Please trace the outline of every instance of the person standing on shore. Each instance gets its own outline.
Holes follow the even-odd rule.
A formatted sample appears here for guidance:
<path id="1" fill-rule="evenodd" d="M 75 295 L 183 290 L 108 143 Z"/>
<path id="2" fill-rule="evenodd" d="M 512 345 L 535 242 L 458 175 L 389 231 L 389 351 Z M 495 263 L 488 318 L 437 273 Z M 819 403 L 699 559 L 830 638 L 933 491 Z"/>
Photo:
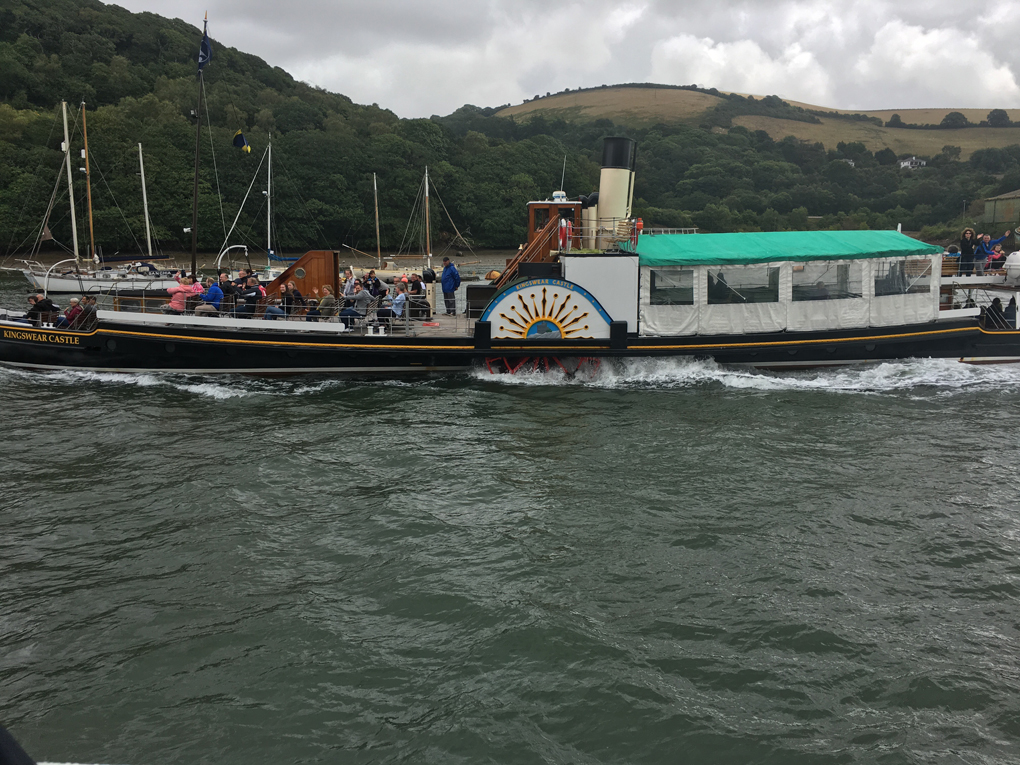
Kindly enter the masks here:
<path id="1" fill-rule="evenodd" d="M 441 277 L 441 282 L 445 303 L 446 315 L 455 315 L 456 311 L 456 307 L 455 294 L 461 283 L 461 279 L 458 271 L 455 266 L 448 257 L 443 257 L 443 269 Z"/>

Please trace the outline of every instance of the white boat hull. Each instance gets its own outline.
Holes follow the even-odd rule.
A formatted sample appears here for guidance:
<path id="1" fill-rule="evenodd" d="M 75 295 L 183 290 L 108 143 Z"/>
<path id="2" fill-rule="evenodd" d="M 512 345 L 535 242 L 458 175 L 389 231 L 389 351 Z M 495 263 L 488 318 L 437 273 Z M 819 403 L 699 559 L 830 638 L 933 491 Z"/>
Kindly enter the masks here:
<path id="1" fill-rule="evenodd" d="M 38 273 L 27 269 L 22 271 L 34 289 L 41 292 L 60 293 L 77 293 L 116 292 L 124 290 L 164 290 L 178 283 L 172 278 L 160 278 L 140 277 L 136 275 L 122 276 L 92 275 L 88 274 L 74 275 L 56 275 L 52 274 L 47 277 L 45 273 Z"/>

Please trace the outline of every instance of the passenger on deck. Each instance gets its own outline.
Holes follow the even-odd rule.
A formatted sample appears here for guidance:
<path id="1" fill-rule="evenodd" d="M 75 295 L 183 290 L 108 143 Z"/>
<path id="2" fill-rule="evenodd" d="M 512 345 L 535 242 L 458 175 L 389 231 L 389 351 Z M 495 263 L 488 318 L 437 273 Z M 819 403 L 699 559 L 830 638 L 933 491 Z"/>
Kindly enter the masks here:
<path id="1" fill-rule="evenodd" d="M 306 300 L 307 309 L 305 313 L 305 320 L 308 322 L 318 322 L 321 316 L 318 305 L 318 301 L 312 298 Z"/>
<path id="2" fill-rule="evenodd" d="M 1001 244 L 995 244 L 987 265 L 988 270 L 993 271 L 999 270 L 1003 268 L 1006 259 L 1006 255 L 1003 251 Z"/>
<path id="3" fill-rule="evenodd" d="M 455 315 L 456 311 L 456 299 L 455 295 L 456 291 L 461 285 L 461 278 L 457 269 L 453 262 L 447 257 L 443 257 L 443 269 L 441 277 L 441 282 L 445 305 L 445 311 L 447 315 Z"/>
<path id="4" fill-rule="evenodd" d="M 408 287 L 409 294 L 413 296 L 420 295 L 424 295 L 425 292 L 424 283 L 416 272 L 410 275 L 410 281 Z"/>
<path id="5" fill-rule="evenodd" d="M 709 274 L 708 297 L 709 303 L 721 303 L 730 302 L 731 296 L 731 292 L 729 288 L 723 272 L 719 271 L 716 275 Z"/>
<path id="6" fill-rule="evenodd" d="M 207 277 L 204 282 L 205 290 L 200 296 L 203 302 L 195 308 L 195 314 L 213 315 L 217 315 L 220 309 L 221 302 L 223 298 L 223 293 L 217 282 L 211 277 Z"/>
<path id="7" fill-rule="evenodd" d="M 977 244 L 973 228 L 965 228 L 962 234 L 959 249 L 960 253 L 959 270 L 960 275 L 972 275 L 974 264 L 974 251 Z"/>
<path id="8" fill-rule="evenodd" d="M 239 271 L 239 275 L 234 281 L 235 287 L 242 292 L 247 288 L 249 279 L 254 277 L 258 282 L 258 279 L 254 270 L 241 268 Z"/>
<path id="9" fill-rule="evenodd" d="M 239 297 L 245 301 L 243 305 L 238 305 L 233 312 L 235 316 L 241 318 L 250 318 L 254 316 L 259 300 L 266 297 L 265 289 L 261 286 L 256 277 L 249 277 L 244 290 L 240 293 Z"/>
<path id="10" fill-rule="evenodd" d="M 344 297 L 351 297 L 354 293 L 355 280 L 352 269 L 347 269 L 345 272 L 345 279 L 342 293 Z"/>
<path id="11" fill-rule="evenodd" d="M 379 308 L 376 315 L 380 318 L 400 318 L 403 314 L 404 308 L 407 298 L 406 288 L 403 283 L 399 282 L 395 284 L 397 294 L 389 308 Z"/>
<path id="12" fill-rule="evenodd" d="M 983 234 L 980 240 L 975 247 L 974 260 L 975 271 L 978 276 L 983 275 L 986 264 L 988 263 L 993 254 L 993 247 L 1001 242 L 1010 235 L 1010 231 L 1007 230 L 1002 237 L 992 240 L 990 234 Z"/>
<path id="13" fill-rule="evenodd" d="M 996 297 L 986 311 L 985 316 L 985 329 L 1004 329 L 1008 328 L 1004 312 L 1002 307 L 1000 298 Z"/>
<path id="14" fill-rule="evenodd" d="M 374 299 L 364 288 L 362 284 L 356 282 L 354 295 L 345 302 L 345 306 L 339 313 L 340 319 L 348 328 L 356 320 L 365 317 L 367 314 L 368 308 Z"/>
<path id="15" fill-rule="evenodd" d="M 202 291 L 201 286 L 193 283 L 190 277 L 186 276 L 182 277 L 179 272 L 175 277 L 179 284 L 166 289 L 171 297 L 169 304 L 166 310 L 167 313 L 175 315 L 183 315 L 187 308 L 187 302 L 188 298 L 198 294 Z"/>
<path id="16" fill-rule="evenodd" d="M 63 315 L 58 317 L 54 325 L 57 328 L 66 328 L 70 327 L 76 317 L 81 313 L 82 309 L 78 298 L 71 298 L 69 302 L 69 307 L 65 310 Z"/>
<path id="17" fill-rule="evenodd" d="M 1011 297 L 1004 312 L 1004 317 L 1009 329 L 1016 329 L 1017 309 L 1017 303 L 1015 297 Z"/>
<path id="18" fill-rule="evenodd" d="M 287 313 L 281 305 L 269 303 L 265 306 L 264 320 L 275 320 L 281 317 L 286 317 Z M 286 297 L 286 287 L 285 285 L 281 292 L 281 303 Z"/>
<path id="19" fill-rule="evenodd" d="M 374 270 L 375 269 L 369 271 L 363 280 L 363 287 L 371 296 L 376 297 L 381 294 L 381 283 Z"/>
<path id="20" fill-rule="evenodd" d="M 285 313 L 289 316 L 307 307 L 306 300 L 297 289 L 294 281 L 288 281 L 286 287 L 282 294 L 282 307 Z"/>
<path id="21" fill-rule="evenodd" d="M 229 273 L 223 272 L 219 274 L 218 285 L 224 297 L 232 296 L 236 295 L 237 290 L 233 282 L 229 277 Z"/>
<path id="22" fill-rule="evenodd" d="M 28 297 L 28 301 L 30 305 L 24 320 L 36 326 L 40 326 L 42 323 L 55 320 L 59 312 L 59 308 L 53 304 L 51 300 L 40 293 Z"/>
<path id="23" fill-rule="evenodd" d="M 82 309 L 75 317 L 69 328 L 73 330 L 90 330 L 96 320 L 97 309 L 96 306 L 96 298 L 93 296 L 84 296 L 81 302 Z"/>
<path id="24" fill-rule="evenodd" d="M 961 266 L 961 261 L 959 253 L 959 248 L 955 245 L 950 245 L 944 254 L 944 257 L 956 258 L 956 273 L 959 274 Z M 942 274 L 946 274 L 944 270 Z"/>
<path id="25" fill-rule="evenodd" d="M 222 294 L 221 303 L 219 309 L 222 312 L 227 313 L 232 312 L 236 302 L 236 297 L 239 291 L 235 286 L 228 273 L 223 272 L 218 275 L 218 285 Z"/>
<path id="26" fill-rule="evenodd" d="M 319 289 L 313 289 L 313 294 L 318 300 L 318 309 L 321 315 L 325 317 L 330 317 L 336 315 L 337 311 L 337 302 L 332 289 L 329 285 L 323 285 L 321 289 L 321 298 Z"/>

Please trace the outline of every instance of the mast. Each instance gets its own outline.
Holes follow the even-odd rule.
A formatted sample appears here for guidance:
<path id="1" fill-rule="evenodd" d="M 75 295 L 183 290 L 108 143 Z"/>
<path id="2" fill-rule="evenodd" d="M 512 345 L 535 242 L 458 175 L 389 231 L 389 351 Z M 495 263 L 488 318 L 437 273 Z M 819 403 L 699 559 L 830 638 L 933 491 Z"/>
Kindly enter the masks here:
<path id="1" fill-rule="evenodd" d="M 204 86 L 203 69 L 211 57 L 211 47 L 209 43 L 207 32 L 208 15 L 206 11 L 205 17 L 202 43 L 200 47 L 198 67 L 198 102 L 196 112 L 196 142 L 194 172 L 192 232 L 192 251 L 191 274 L 195 275 L 197 271 L 197 222 L 199 179 L 199 161 L 201 122 L 201 108 Z"/>
<path id="2" fill-rule="evenodd" d="M 142 145 L 140 142 L 138 145 L 142 191 L 144 216 L 146 235 L 148 257 L 152 259 L 151 237 L 149 217 L 147 202 L 147 194 L 142 149 Z"/>
<path id="3" fill-rule="evenodd" d="M 425 172 L 425 189 L 424 200 L 425 218 L 426 240 L 426 254 L 428 267 L 431 268 L 431 248 L 430 225 L 429 196 L 429 186 L 428 169 L 426 165 Z"/>
<path id="4" fill-rule="evenodd" d="M 191 262 L 191 273 L 195 274 L 197 270 L 197 222 L 199 178 L 199 159 L 201 124 L 201 108 L 203 84 L 203 75 L 201 69 L 198 76 L 199 82 L 198 105 L 196 111 L 196 146 L 195 153 L 193 199 L 192 233 Z"/>
<path id="5" fill-rule="evenodd" d="M 97 255 L 95 250 L 94 237 L 93 216 L 91 196 L 90 169 L 86 122 L 86 105 L 84 101 L 81 104 L 84 147 L 82 151 L 82 155 L 85 161 L 85 167 L 87 190 L 87 201 L 89 228 L 90 244 L 90 257 L 94 262 L 97 261 Z"/>
<path id="6" fill-rule="evenodd" d="M 376 173 L 373 173 L 373 186 L 375 206 L 375 220 L 377 240 L 377 267 L 380 271 L 382 268 L 380 231 L 379 216 L 378 195 L 377 186 Z"/>
<path id="7" fill-rule="evenodd" d="M 271 265 L 271 257 L 269 257 L 272 253 L 271 239 L 272 189 L 272 154 L 271 131 L 269 137 L 267 175 L 267 227 L 266 231 L 267 243 L 267 262 Z"/>
<path id="8" fill-rule="evenodd" d="M 70 213 L 72 229 L 73 250 L 77 267 L 79 261 L 79 254 L 78 235 L 76 221 L 76 213 L 73 192 L 73 179 L 70 156 L 70 146 L 67 117 L 67 106 L 66 101 L 62 101 L 62 106 L 64 137 L 64 146 L 66 169 L 70 207 Z"/>

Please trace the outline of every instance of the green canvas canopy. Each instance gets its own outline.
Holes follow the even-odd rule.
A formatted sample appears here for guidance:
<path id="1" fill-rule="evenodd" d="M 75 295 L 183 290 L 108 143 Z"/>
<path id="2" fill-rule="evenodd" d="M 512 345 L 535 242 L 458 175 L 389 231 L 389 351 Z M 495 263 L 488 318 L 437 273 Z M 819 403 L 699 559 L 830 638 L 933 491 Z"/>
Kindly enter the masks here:
<path id="1" fill-rule="evenodd" d="M 641 235 L 636 249 L 641 266 L 724 265 L 735 265 L 785 261 L 842 260 L 894 257 L 925 256 L 942 252 L 942 248 L 926 244 L 895 231 L 870 231 L 756 232 L 752 233 Z M 628 242 L 624 249 L 635 251 Z"/>

